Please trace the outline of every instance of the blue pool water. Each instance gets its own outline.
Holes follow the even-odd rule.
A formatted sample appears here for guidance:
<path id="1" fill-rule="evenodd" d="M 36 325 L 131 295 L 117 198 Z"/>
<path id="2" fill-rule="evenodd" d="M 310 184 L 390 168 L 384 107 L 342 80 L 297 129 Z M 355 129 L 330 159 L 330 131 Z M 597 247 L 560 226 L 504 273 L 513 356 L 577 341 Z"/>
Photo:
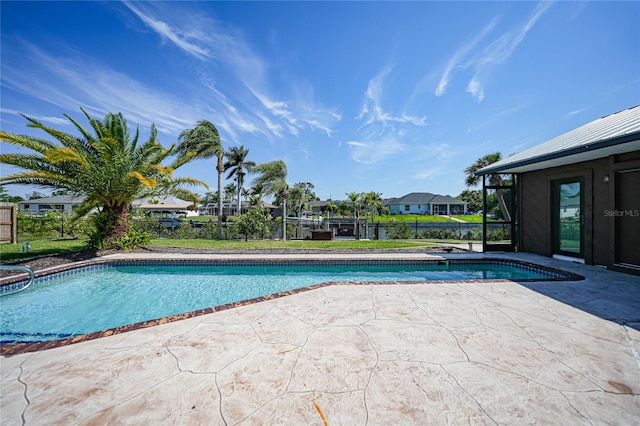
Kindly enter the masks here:
<path id="1" fill-rule="evenodd" d="M 37 282 L 25 291 L 0 297 L 0 343 L 11 343 L 54 340 L 221 305 L 329 281 L 355 282 L 370 281 L 375 282 L 396 281 L 433 280 L 505 279 L 517 280 L 550 279 L 549 275 L 539 271 L 528 270 L 506 265 L 461 265 L 455 266 L 427 264 L 384 264 L 368 265 L 361 262 L 353 265 L 325 266 L 321 264 L 279 266 L 272 264 L 232 266 L 217 264 L 202 266 L 143 266 L 104 266 L 99 269 L 81 270 Z"/>

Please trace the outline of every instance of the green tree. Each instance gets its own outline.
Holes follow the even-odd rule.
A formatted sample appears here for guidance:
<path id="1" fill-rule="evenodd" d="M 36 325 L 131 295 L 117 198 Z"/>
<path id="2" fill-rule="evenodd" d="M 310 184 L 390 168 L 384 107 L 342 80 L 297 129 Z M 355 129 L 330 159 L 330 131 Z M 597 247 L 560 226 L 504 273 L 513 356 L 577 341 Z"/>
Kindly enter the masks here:
<path id="1" fill-rule="evenodd" d="M 10 195 L 4 186 L 0 186 L 0 202 L 17 203 L 25 200 L 22 197 L 18 196 L 14 196 Z"/>
<path id="2" fill-rule="evenodd" d="M 467 210 L 471 212 L 476 212 L 482 209 L 482 190 L 474 190 L 466 189 L 461 192 L 461 194 L 455 198 L 457 198 L 463 201 L 468 203 L 467 206 Z"/>
<path id="3" fill-rule="evenodd" d="M 237 192 L 237 188 L 235 183 L 231 183 L 227 184 L 224 188 L 224 200 L 223 198 L 224 203 L 228 204 L 229 208 L 228 209 L 228 213 L 229 217 L 231 214 L 231 210 L 232 202 Z"/>
<path id="4" fill-rule="evenodd" d="M 360 238 L 360 231 L 359 233 L 360 222 L 359 221 L 362 203 L 363 200 L 362 193 L 351 192 L 346 194 L 349 199 L 351 203 L 352 210 L 352 214 L 355 220 L 355 235 L 357 240 L 361 239 Z"/>
<path id="5" fill-rule="evenodd" d="M 329 214 L 329 218 L 333 217 L 334 213 L 338 208 L 338 207 L 332 200 L 328 200 L 328 202 L 326 206 L 326 210 L 327 210 Z"/>
<path id="6" fill-rule="evenodd" d="M 287 167 L 283 160 L 276 160 L 271 162 L 259 164 L 250 172 L 257 175 L 253 183 L 254 187 L 260 187 L 262 193 L 268 196 L 275 196 L 276 202 L 279 200 L 282 207 L 282 239 L 286 240 L 286 235 L 287 201 L 289 194 L 289 186 L 286 181 L 287 173 Z"/>
<path id="7" fill-rule="evenodd" d="M 246 174 L 250 172 L 256 166 L 255 162 L 246 160 L 249 151 L 242 146 L 231 147 L 225 154 L 227 160 L 224 165 L 225 171 L 228 171 L 227 179 L 232 178 L 234 179 L 237 185 L 237 209 L 238 215 L 241 215 L 241 198 L 244 187 Z"/>
<path id="8" fill-rule="evenodd" d="M 222 178 L 224 171 L 224 149 L 221 143 L 218 131 L 214 124 L 206 120 L 199 120 L 194 128 L 186 129 L 179 134 L 179 142 L 175 149 L 179 156 L 179 161 L 188 161 L 194 159 L 208 159 L 214 157 L 218 160 L 216 167 L 217 172 L 218 210 L 218 239 L 222 239 L 222 214 L 223 192 Z"/>
<path id="9" fill-rule="evenodd" d="M 302 211 L 307 209 L 308 203 L 316 199 L 317 198 L 315 192 L 313 191 L 314 187 L 313 183 L 307 182 L 300 182 L 295 184 L 290 193 L 290 199 L 292 206 L 292 210 L 296 212 L 296 216 L 299 216 Z"/>
<path id="10" fill-rule="evenodd" d="M 464 171 L 466 175 L 465 184 L 469 187 L 478 185 L 481 181 L 481 177 L 475 174 L 477 171 L 496 162 L 501 160 L 501 152 L 495 152 L 497 153 L 488 154 L 474 162 L 471 166 L 467 167 Z M 503 191 L 502 189 L 497 189 L 496 194 L 499 207 L 503 217 L 507 221 L 511 221 L 511 216 L 506 204 Z M 504 184 L 503 177 L 501 174 L 494 173 L 488 175 L 489 186 L 498 186 Z"/>
<path id="11" fill-rule="evenodd" d="M 29 122 L 28 127 L 41 130 L 52 137 L 53 141 L 27 135 L 16 135 L 0 131 L 0 140 L 28 149 L 33 152 L 0 155 L 0 162 L 16 166 L 28 171 L 1 178 L 2 182 L 10 184 L 30 184 L 52 189 L 65 190 L 75 196 L 84 196 L 84 200 L 75 212 L 79 218 L 94 209 L 99 209 L 92 241 L 96 247 L 112 247 L 114 241 L 127 235 L 130 229 L 129 215 L 131 203 L 136 199 L 146 198 L 160 194 L 177 196 L 184 199 L 197 200 L 197 195 L 185 189 L 184 185 L 207 185 L 202 182 L 191 178 L 174 178 L 171 172 L 188 161 L 175 161 L 169 166 L 163 166 L 162 162 L 172 155 L 174 147 L 164 148 L 157 139 L 155 125 L 151 126 L 150 138 L 142 144 L 138 144 L 139 130 L 132 135 L 123 114 L 108 113 L 102 121 L 92 118 L 85 110 L 81 109 L 91 126 L 90 130 L 84 127 L 69 115 L 65 115 L 81 135 L 75 136 L 44 125 L 36 120 L 22 115 Z"/>
<path id="12" fill-rule="evenodd" d="M 267 217 L 263 208 L 253 208 L 248 211 L 248 213 L 238 218 L 234 224 L 234 228 L 236 233 L 244 236 L 246 242 L 250 238 L 263 238 L 269 231 L 269 226 Z"/>

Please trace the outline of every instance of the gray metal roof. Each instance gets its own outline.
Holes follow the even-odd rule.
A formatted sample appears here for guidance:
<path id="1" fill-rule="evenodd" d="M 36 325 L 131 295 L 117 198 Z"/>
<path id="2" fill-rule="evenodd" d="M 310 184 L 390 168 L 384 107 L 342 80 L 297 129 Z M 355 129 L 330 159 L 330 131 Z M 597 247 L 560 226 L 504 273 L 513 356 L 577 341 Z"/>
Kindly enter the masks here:
<path id="1" fill-rule="evenodd" d="M 636 106 L 598 119 L 516 154 L 510 156 L 479 170 L 476 174 L 481 175 L 492 173 L 517 173 L 564 165 L 606 157 L 610 155 L 640 150 L 640 106 Z"/>
<path id="2" fill-rule="evenodd" d="M 35 204 L 50 205 L 73 204 L 81 204 L 85 197 L 79 197 L 68 195 L 58 195 L 56 196 L 46 197 L 22 201 L 18 204 L 24 205 Z"/>

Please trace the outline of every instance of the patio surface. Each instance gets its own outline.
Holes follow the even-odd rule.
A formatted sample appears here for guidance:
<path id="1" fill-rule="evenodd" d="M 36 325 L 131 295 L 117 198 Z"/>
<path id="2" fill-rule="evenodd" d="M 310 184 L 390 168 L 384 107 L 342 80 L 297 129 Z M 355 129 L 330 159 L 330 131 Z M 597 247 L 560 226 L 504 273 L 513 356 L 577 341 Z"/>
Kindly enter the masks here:
<path id="1" fill-rule="evenodd" d="M 394 425 L 469 424 L 638 424 L 640 409 L 640 277 L 533 255 L 521 254 L 469 254 L 462 257 L 506 257 L 572 271 L 588 278 L 584 281 L 537 283 L 496 282 L 401 285 L 346 285 L 325 287 L 247 306 L 49 350 L 1 358 L 1 424 L 176 424 Z M 417 257 L 398 254 L 383 257 Z"/>

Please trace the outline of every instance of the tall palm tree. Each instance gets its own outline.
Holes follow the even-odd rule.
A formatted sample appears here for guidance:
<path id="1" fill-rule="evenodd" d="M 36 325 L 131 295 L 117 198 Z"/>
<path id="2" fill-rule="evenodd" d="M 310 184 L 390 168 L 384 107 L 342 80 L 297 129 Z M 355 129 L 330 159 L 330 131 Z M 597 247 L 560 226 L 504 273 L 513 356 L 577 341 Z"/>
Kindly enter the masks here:
<path id="1" fill-rule="evenodd" d="M 367 217 L 371 214 L 371 222 L 374 224 L 377 210 L 384 206 L 384 204 L 381 197 L 381 193 L 370 191 L 361 195 L 362 199 L 363 206 Z M 365 237 L 369 238 L 368 237 L 368 225 L 365 231 Z"/>
<path id="2" fill-rule="evenodd" d="M 360 226 L 359 222 L 360 206 L 362 198 L 362 193 L 351 192 L 353 193 L 345 193 L 351 202 L 352 210 L 353 217 L 355 218 L 355 235 L 357 240 L 361 239 L 360 238 L 359 227 Z"/>
<path id="3" fill-rule="evenodd" d="M 327 211 L 328 209 L 329 214 L 329 218 L 333 217 L 333 215 L 335 211 L 338 207 L 332 200 L 328 200 L 328 202 L 326 206 Z"/>
<path id="4" fill-rule="evenodd" d="M 231 182 L 224 187 L 224 203 L 228 203 L 228 214 L 230 217 L 232 213 L 231 211 L 232 203 L 237 192 L 236 188 L 236 184 L 233 182 Z"/>
<path id="5" fill-rule="evenodd" d="M 218 239 L 222 239 L 222 204 L 223 200 L 222 191 L 223 191 L 222 178 L 224 170 L 224 149 L 221 143 L 219 133 L 215 125 L 206 120 L 199 120 L 194 128 L 186 129 L 179 134 L 179 142 L 175 149 L 178 154 L 180 160 L 187 159 L 206 159 L 214 157 L 218 160 L 216 167 L 218 177 L 217 189 L 218 193 L 218 220 L 217 218 L 218 229 L 217 233 Z"/>
<path id="6" fill-rule="evenodd" d="M 224 165 L 225 171 L 229 171 L 227 178 L 228 179 L 233 177 L 237 184 L 237 208 L 238 216 L 241 216 L 241 198 L 244 187 L 244 182 L 246 174 L 252 170 L 256 166 L 255 162 L 246 160 L 249 151 L 242 146 L 235 146 L 230 148 L 225 154 L 227 160 Z"/>
<path id="7" fill-rule="evenodd" d="M 111 247 L 114 240 L 125 236 L 130 229 L 129 214 L 133 200 L 156 196 L 171 195 L 197 202 L 197 195 L 183 188 L 184 185 L 207 185 L 200 181 L 190 178 L 173 178 L 172 171 L 191 160 L 187 158 L 174 161 L 170 166 L 163 166 L 162 162 L 172 155 L 174 147 L 164 148 L 157 139 L 157 134 L 154 124 L 146 142 L 138 144 L 139 129 L 132 135 L 123 114 L 107 113 L 103 121 L 93 118 L 81 108 L 90 125 L 89 130 L 68 115 L 64 115 L 81 135 L 68 134 L 45 125 L 32 118 L 22 115 L 29 123 L 27 127 L 41 130 L 53 137 L 52 141 L 33 136 L 9 134 L 0 130 L 0 140 L 28 149 L 29 153 L 0 154 L 0 162 L 13 165 L 26 170 L 0 179 L 4 184 L 32 184 L 41 187 L 68 191 L 70 195 L 86 197 L 75 213 L 78 218 L 96 208 L 101 211 L 101 218 L 96 224 L 97 228 L 92 243 L 98 247 Z"/>
<path id="8" fill-rule="evenodd" d="M 474 162 L 471 166 L 467 167 L 464 171 L 466 175 L 465 182 L 467 187 L 477 186 L 481 180 L 480 176 L 475 175 L 476 172 L 481 169 L 496 162 L 501 160 L 502 157 L 500 152 L 488 154 Z M 509 210 L 506 205 L 503 192 L 501 189 L 496 189 L 496 195 L 500 210 L 505 220 L 510 221 L 511 217 Z M 501 174 L 488 174 L 489 185 L 494 186 L 499 186 L 503 184 L 503 178 Z"/>
<path id="9" fill-rule="evenodd" d="M 287 167 L 283 160 L 275 160 L 275 161 L 259 164 L 250 172 L 257 175 L 253 182 L 253 187 L 261 187 L 262 193 L 268 196 L 273 196 L 281 202 L 282 210 L 282 240 L 286 241 L 286 222 L 287 214 L 286 209 L 289 192 L 289 186 L 286 181 L 287 173 Z"/>

